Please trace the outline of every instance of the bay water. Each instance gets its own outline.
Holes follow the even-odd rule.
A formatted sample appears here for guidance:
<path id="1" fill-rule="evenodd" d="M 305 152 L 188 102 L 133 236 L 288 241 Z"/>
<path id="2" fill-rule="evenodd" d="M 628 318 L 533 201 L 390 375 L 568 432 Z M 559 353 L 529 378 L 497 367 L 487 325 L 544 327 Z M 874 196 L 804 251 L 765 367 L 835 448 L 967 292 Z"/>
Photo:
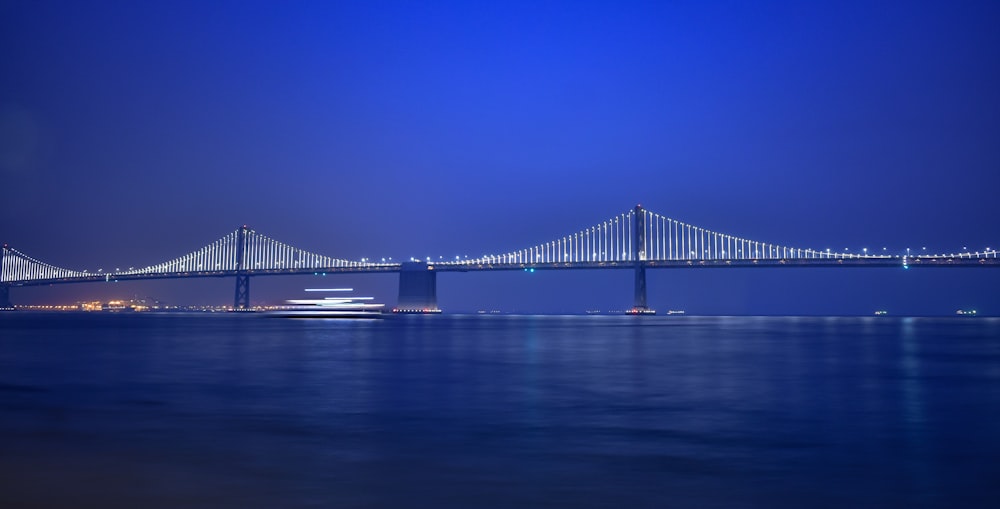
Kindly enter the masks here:
<path id="1" fill-rule="evenodd" d="M 395 316 L 380 320 L 290 320 L 247 314 L 13 313 L 0 314 L 0 507 L 482 507 L 650 507 L 1000 507 L 1000 318 L 590 316 Z"/>

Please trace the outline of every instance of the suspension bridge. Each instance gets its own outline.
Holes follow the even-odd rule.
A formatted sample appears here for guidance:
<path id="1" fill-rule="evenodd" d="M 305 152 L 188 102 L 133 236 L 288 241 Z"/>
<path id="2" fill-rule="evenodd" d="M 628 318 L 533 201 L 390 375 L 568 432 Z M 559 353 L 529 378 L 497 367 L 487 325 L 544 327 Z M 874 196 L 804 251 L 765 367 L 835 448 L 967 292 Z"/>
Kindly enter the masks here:
<path id="1" fill-rule="evenodd" d="M 15 309 L 10 299 L 10 288 L 74 283 L 186 278 L 235 277 L 234 310 L 250 309 L 250 277 L 268 275 L 364 273 L 399 273 L 398 312 L 438 312 L 436 273 L 510 270 L 625 269 L 634 271 L 635 286 L 632 313 L 650 313 L 646 295 L 646 270 L 661 268 L 810 267 L 999 267 L 996 249 L 939 254 L 889 254 L 836 252 L 775 244 L 717 232 L 657 214 L 638 205 L 632 209 L 590 226 L 530 247 L 467 259 L 390 261 L 352 260 L 310 252 L 276 240 L 244 226 L 201 248 L 157 264 L 125 270 L 91 272 L 64 268 L 38 260 L 5 244 L 0 262 L 0 309 Z"/>

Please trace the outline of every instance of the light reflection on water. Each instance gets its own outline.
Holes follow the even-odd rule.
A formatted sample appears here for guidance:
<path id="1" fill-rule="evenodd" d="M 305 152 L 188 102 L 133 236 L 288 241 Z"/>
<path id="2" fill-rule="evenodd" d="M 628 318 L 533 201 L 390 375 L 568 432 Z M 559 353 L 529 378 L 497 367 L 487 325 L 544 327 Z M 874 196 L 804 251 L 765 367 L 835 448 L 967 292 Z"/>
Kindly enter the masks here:
<path id="1" fill-rule="evenodd" d="M 995 499 L 1000 439 L 993 423 L 1000 414 L 1000 321 L 994 319 L 824 318 L 783 317 L 465 316 L 400 317 L 382 321 L 276 320 L 245 316 L 16 315 L 0 316 L 0 506 L 137 505 L 152 507 L 664 507 L 907 507 L 986 506 Z"/>

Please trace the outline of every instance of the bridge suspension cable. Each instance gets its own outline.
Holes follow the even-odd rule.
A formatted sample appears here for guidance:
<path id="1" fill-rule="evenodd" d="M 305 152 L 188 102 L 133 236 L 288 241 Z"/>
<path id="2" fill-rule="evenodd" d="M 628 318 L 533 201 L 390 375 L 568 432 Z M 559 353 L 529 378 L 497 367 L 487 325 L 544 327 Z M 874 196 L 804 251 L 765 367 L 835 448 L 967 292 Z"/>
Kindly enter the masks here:
<path id="1" fill-rule="evenodd" d="M 487 255 L 477 258 L 440 262 L 446 265 L 514 265 L 581 263 L 616 263 L 644 261 L 743 260 L 820 259 L 868 259 L 893 258 L 887 255 L 845 253 L 793 247 L 754 240 L 713 231 L 637 207 L 589 227 L 538 245 L 506 253 Z M 637 228 L 642 228 L 642 236 L 637 235 Z"/>
<path id="2" fill-rule="evenodd" d="M 703 260 L 770 260 L 793 259 L 869 259 L 892 258 L 888 255 L 845 253 L 793 247 L 748 239 L 714 231 L 673 219 L 644 209 L 646 234 L 645 254 L 647 260 L 662 261 Z"/>
<path id="3" fill-rule="evenodd" d="M 630 210 L 588 227 L 553 240 L 526 248 L 500 254 L 486 255 L 478 258 L 439 262 L 445 265 L 467 264 L 518 265 L 589 262 L 622 262 L 634 260 L 632 232 L 634 225 L 634 211 Z"/>
<path id="4" fill-rule="evenodd" d="M 474 259 L 450 260 L 437 263 L 447 265 L 475 264 L 506 265 L 517 265 L 594 262 L 625 262 L 634 260 L 632 231 L 635 223 L 635 212 L 630 210 L 588 227 L 552 240 L 526 248 L 499 254 L 485 255 Z"/>
<path id="5" fill-rule="evenodd" d="M 42 262 L 24 254 L 17 250 L 4 245 L 2 249 L 2 261 L 0 261 L 0 282 L 12 282 L 34 280 L 67 278 L 87 276 L 87 273 L 63 268 Z"/>
<path id="6" fill-rule="evenodd" d="M 118 273 L 127 275 L 138 274 L 165 274 L 195 272 L 229 272 L 239 270 L 249 271 L 314 270 L 323 270 L 343 268 L 361 268 L 384 265 L 376 263 L 350 260 L 326 256 L 303 250 L 261 234 L 251 229 L 247 229 L 242 241 L 244 249 L 239 249 L 240 233 L 239 229 L 200 249 L 168 261 L 142 268 Z"/>
<path id="7" fill-rule="evenodd" d="M 714 231 L 673 219 L 638 207 L 558 238 L 526 248 L 469 259 L 435 262 L 440 265 L 523 266 L 539 264 L 577 265 L 581 266 L 625 263 L 714 261 L 887 259 L 901 258 L 903 266 L 924 262 L 930 266 L 973 260 L 984 263 L 997 258 L 997 250 L 990 248 L 973 252 L 967 250 L 949 254 L 916 254 L 912 255 L 863 254 L 799 248 L 759 241 Z M 287 273 L 392 269 L 400 264 L 335 258 L 300 249 L 273 239 L 244 226 L 199 249 L 170 260 L 141 268 L 99 273 L 66 269 L 42 262 L 6 245 L 2 249 L 0 264 L 0 282 L 7 286 L 25 283 L 42 284 L 128 277 L 132 279 L 164 277 L 217 276 L 232 274 Z"/>
<path id="8" fill-rule="evenodd" d="M 351 260 L 326 256 L 300 249 L 244 227 L 236 230 L 199 249 L 167 261 L 143 267 L 97 273 L 60 268 L 32 258 L 12 248 L 4 246 L 0 266 L 0 282 L 9 283 L 36 281 L 55 281 L 71 279 L 114 279 L 120 277 L 168 277 L 184 275 L 223 275 L 231 273 L 329 271 L 347 269 L 362 269 L 395 266 L 391 264 Z"/>

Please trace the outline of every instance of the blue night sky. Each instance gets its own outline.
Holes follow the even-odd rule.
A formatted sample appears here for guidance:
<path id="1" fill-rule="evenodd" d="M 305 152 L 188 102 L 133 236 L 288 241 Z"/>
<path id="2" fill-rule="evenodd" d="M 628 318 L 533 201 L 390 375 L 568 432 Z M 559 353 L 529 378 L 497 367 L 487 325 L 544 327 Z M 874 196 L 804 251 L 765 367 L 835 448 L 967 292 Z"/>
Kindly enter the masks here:
<path id="1" fill-rule="evenodd" d="M 952 251 L 1000 246 L 996 201 L 1000 178 L 1000 4 L 996 2 L 133 2 L 5 1 L 0 12 L 0 241 L 47 262 L 75 270 L 150 265 L 194 250 L 245 223 L 265 234 L 304 249 L 343 258 L 478 255 L 532 246 L 598 223 L 635 205 L 699 226 L 747 238 L 807 248 Z M 1000 315 L 1000 270 L 741 270 L 649 272 L 650 306 L 698 313 L 837 314 L 889 309 L 892 313 L 945 314 L 965 306 Z M 443 274 L 437 282 L 444 310 L 494 309 L 553 312 L 627 308 L 631 303 L 632 273 L 627 271 L 566 271 L 542 273 Z M 179 303 L 231 303 L 233 282 L 229 279 L 80 285 L 12 290 L 15 303 L 56 303 L 139 294 Z M 350 286 L 391 305 L 396 299 L 396 276 L 378 275 L 317 279 L 303 276 L 253 279 L 253 301 L 278 303 L 307 286 Z"/>

